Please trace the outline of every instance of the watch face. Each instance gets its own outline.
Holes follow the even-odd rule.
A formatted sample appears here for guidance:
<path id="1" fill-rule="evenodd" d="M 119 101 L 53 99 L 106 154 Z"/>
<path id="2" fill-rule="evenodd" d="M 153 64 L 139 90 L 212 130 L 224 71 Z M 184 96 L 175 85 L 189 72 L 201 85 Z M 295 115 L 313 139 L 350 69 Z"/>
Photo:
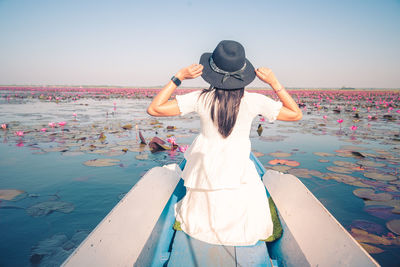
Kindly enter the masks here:
<path id="1" fill-rule="evenodd" d="M 181 83 L 180 79 L 179 79 L 174 76 L 170 79 L 177 85 L 178 87 Z"/>

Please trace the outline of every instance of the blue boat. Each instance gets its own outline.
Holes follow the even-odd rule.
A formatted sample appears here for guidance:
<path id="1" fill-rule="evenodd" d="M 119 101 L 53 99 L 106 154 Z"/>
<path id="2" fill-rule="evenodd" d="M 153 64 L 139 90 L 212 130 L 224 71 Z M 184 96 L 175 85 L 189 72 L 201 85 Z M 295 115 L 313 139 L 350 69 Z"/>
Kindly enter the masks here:
<path id="1" fill-rule="evenodd" d="M 283 229 L 283 236 L 275 242 L 269 243 L 260 241 L 253 246 L 221 246 L 205 243 L 190 237 L 182 231 L 174 231 L 173 226 L 175 221 L 174 206 L 186 193 L 180 174 L 185 165 L 185 160 L 179 166 L 175 164 L 152 168 L 141 179 L 112 210 L 65 261 L 62 266 L 121 266 L 156 267 L 225 266 L 364 266 L 380 266 L 341 225 L 302 183 L 297 177 L 270 170 L 266 170 L 252 152 L 250 156 L 269 194 L 274 200 Z"/>

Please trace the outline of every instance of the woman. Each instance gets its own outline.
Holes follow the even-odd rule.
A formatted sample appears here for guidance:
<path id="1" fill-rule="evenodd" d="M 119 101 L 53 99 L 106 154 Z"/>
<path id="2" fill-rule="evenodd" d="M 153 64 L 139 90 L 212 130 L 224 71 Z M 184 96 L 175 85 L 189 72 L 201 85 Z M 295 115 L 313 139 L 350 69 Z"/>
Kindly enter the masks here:
<path id="1" fill-rule="evenodd" d="M 148 114 L 155 116 L 175 116 L 195 112 L 199 114 L 201 122 L 201 131 L 185 154 L 187 162 L 182 175 L 186 189 L 186 196 L 175 206 L 176 220 L 187 234 L 202 241 L 214 244 L 238 246 L 253 245 L 259 240 L 264 240 L 272 235 L 273 225 L 265 189 L 249 156 L 251 149 L 249 135 L 253 118 L 261 114 L 271 122 L 275 120 L 290 121 L 301 120 L 302 113 L 298 106 L 277 79 L 272 71 L 267 68 L 254 69 L 250 61 L 246 59 L 243 45 L 234 41 L 221 41 L 212 53 L 204 53 L 200 59 L 200 63 L 181 69 L 161 91 L 157 94 L 148 108 Z M 169 100 L 170 96 L 183 80 L 196 78 L 200 76 L 210 84 L 210 89 L 176 96 L 175 100 Z M 275 101 L 261 94 L 245 92 L 244 87 L 253 81 L 256 76 L 265 83 L 269 84 L 281 101 Z"/>

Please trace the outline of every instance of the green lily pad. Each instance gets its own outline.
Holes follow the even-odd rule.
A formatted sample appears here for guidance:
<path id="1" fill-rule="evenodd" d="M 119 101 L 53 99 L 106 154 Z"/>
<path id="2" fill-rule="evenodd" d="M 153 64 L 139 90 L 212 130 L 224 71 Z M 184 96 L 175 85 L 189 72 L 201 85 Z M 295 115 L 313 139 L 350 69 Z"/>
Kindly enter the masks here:
<path id="1" fill-rule="evenodd" d="M 124 151 L 120 150 L 112 150 L 108 152 L 103 154 L 103 155 L 112 157 L 113 156 L 117 156 L 124 155 L 125 153 Z"/>
<path id="2" fill-rule="evenodd" d="M 391 241 L 383 237 L 373 234 L 367 232 L 367 231 L 355 228 L 351 228 L 351 235 L 359 242 L 374 244 L 389 245 L 391 245 Z"/>
<path id="3" fill-rule="evenodd" d="M 292 169 L 292 167 L 280 165 L 276 165 L 278 166 L 274 166 L 270 168 L 270 169 L 285 173 L 286 172 L 291 169 Z"/>
<path id="4" fill-rule="evenodd" d="M 334 166 L 328 166 L 330 167 L 325 167 L 329 170 L 333 172 L 342 173 L 349 174 L 353 172 L 352 170 L 344 167 Z"/>
<path id="5" fill-rule="evenodd" d="M 269 153 L 268 155 L 279 158 L 285 157 L 289 157 L 293 155 L 291 153 L 281 152 L 271 152 L 273 153 Z"/>
<path id="6" fill-rule="evenodd" d="M 362 166 L 369 167 L 383 167 L 387 165 L 383 163 L 380 163 L 368 160 L 361 160 L 356 163 Z"/>
<path id="7" fill-rule="evenodd" d="M 369 200 L 382 201 L 387 201 L 392 199 L 393 198 L 391 194 L 387 193 L 375 193 L 375 190 L 371 189 L 367 189 L 361 188 L 363 189 L 357 189 L 353 191 L 353 194 L 360 198 Z"/>
<path id="8" fill-rule="evenodd" d="M 130 146 L 128 147 L 128 151 L 133 152 L 138 152 L 149 151 L 149 150 L 148 146 L 147 146 L 143 144 L 138 144 L 140 145 Z"/>
<path id="9" fill-rule="evenodd" d="M 295 176 L 303 178 L 310 178 L 312 177 L 310 176 L 323 177 L 323 174 L 320 172 L 316 170 L 311 170 L 303 168 L 293 168 L 289 170 L 288 169 L 288 174 L 289 173 Z"/>
<path id="10" fill-rule="evenodd" d="M 42 202 L 34 205 L 26 209 L 26 211 L 30 216 L 37 217 L 44 216 L 49 214 L 55 211 L 58 211 L 64 213 L 69 213 L 73 211 L 75 206 L 71 203 L 59 201 L 45 201 L 47 202 Z"/>
<path id="11" fill-rule="evenodd" d="M 334 154 L 323 152 L 315 152 L 312 154 L 322 157 L 330 157 L 334 156 Z"/>
<path id="12" fill-rule="evenodd" d="M 393 181 L 397 180 L 397 177 L 393 175 L 388 174 L 384 174 L 375 172 L 368 172 L 363 174 L 365 177 L 370 178 L 376 180 L 389 181 Z"/>
<path id="13" fill-rule="evenodd" d="M 63 152 L 62 155 L 65 156 L 75 156 L 84 155 L 84 153 L 79 151 L 66 151 L 68 152 Z"/>
<path id="14" fill-rule="evenodd" d="M 364 147 L 357 146 L 345 145 L 346 146 L 342 146 L 339 148 L 343 150 L 356 151 L 361 151 L 368 150 L 368 148 Z"/>
<path id="15" fill-rule="evenodd" d="M 384 250 L 382 250 L 382 249 L 372 245 L 361 242 L 359 242 L 362 247 L 370 254 L 378 254 L 384 252 Z"/>
<path id="16" fill-rule="evenodd" d="M 386 223 L 387 228 L 394 233 L 397 233 L 395 234 L 400 235 L 400 220 L 398 219 L 394 220 L 392 220 Z"/>
<path id="17" fill-rule="evenodd" d="M 7 200 L 11 200 L 20 195 L 24 193 L 25 193 L 25 191 L 12 189 L 0 189 L 0 199 Z"/>
<path id="18" fill-rule="evenodd" d="M 400 208 L 400 199 L 392 199 L 388 201 L 376 201 L 368 200 L 364 202 L 365 206 L 383 206 L 387 207 Z"/>
<path id="19" fill-rule="evenodd" d="M 338 166 L 343 167 L 349 168 L 354 169 L 352 168 L 356 169 L 360 166 L 356 164 L 351 162 L 345 161 L 333 161 L 332 163 Z"/>
<path id="20" fill-rule="evenodd" d="M 87 166 L 100 167 L 111 166 L 118 165 L 120 161 L 121 160 L 115 159 L 111 159 L 103 158 L 101 159 L 95 159 L 87 161 L 86 160 L 83 164 Z"/>
<path id="21" fill-rule="evenodd" d="M 109 152 L 109 150 L 105 149 L 96 149 L 98 150 L 89 151 L 86 153 L 95 154 L 105 154 Z"/>

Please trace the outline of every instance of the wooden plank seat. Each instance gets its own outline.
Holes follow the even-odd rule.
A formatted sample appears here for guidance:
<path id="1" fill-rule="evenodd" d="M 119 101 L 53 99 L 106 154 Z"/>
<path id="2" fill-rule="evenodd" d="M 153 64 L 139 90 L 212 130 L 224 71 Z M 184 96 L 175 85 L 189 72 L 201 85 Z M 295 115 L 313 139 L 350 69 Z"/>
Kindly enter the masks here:
<path id="1" fill-rule="evenodd" d="M 235 267 L 239 266 L 243 267 L 258 266 L 278 266 L 274 260 L 275 265 L 272 265 L 265 242 L 259 241 L 255 246 L 225 246 L 209 244 L 190 237 L 182 231 L 176 231 L 175 237 L 172 245 L 172 249 L 169 261 L 167 267 L 198 267 L 202 266 L 215 267 Z"/>

